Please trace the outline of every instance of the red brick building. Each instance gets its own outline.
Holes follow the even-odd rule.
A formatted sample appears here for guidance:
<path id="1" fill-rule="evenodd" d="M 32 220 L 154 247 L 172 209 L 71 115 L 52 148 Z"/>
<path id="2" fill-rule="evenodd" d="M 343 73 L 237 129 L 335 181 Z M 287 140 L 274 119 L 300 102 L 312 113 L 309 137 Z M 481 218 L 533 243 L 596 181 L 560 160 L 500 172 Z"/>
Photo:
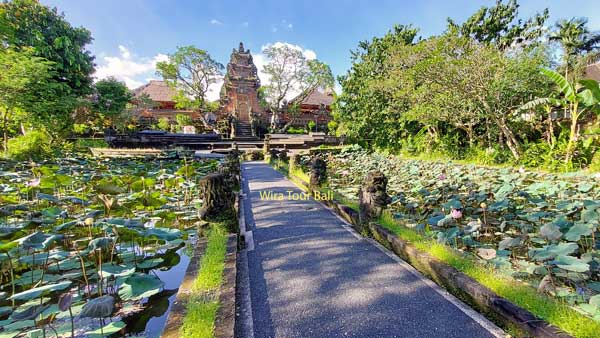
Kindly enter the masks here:
<path id="1" fill-rule="evenodd" d="M 309 121 L 315 121 L 319 127 L 325 125 L 332 120 L 331 111 L 331 106 L 334 100 L 333 91 L 331 90 L 314 89 L 307 94 L 298 96 L 290 101 L 289 104 L 292 105 L 296 104 L 299 105 L 300 114 L 291 125 L 301 127 L 305 127 Z M 283 122 L 287 123 L 290 118 L 287 114 L 283 114 Z"/>
<path id="2" fill-rule="evenodd" d="M 220 104 L 219 117 L 233 116 L 241 123 L 250 123 L 252 114 L 258 115 L 261 120 L 266 121 L 267 117 L 264 110 L 259 104 L 258 93 L 260 86 L 260 80 L 257 74 L 257 69 L 254 64 L 252 56 L 249 49 L 244 49 L 242 42 L 237 49 L 233 49 L 227 69 L 220 95 Z"/>

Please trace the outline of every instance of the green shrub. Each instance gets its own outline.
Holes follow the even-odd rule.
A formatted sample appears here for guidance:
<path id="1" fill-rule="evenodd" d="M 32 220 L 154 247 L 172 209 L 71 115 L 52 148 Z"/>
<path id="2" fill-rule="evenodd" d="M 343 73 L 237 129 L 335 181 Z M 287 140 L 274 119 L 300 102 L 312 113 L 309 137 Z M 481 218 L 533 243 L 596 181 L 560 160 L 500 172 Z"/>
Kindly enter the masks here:
<path id="1" fill-rule="evenodd" d="M 8 142 L 8 157 L 15 160 L 35 160 L 50 156 L 53 154 L 50 135 L 44 131 L 36 130 L 28 132 L 26 135 L 21 135 L 11 139 Z"/>
<path id="2" fill-rule="evenodd" d="M 288 134 L 305 134 L 306 132 L 306 130 L 302 128 L 299 128 L 291 127 L 286 130 L 287 135 Z"/>
<path id="3" fill-rule="evenodd" d="M 597 150 L 593 156 L 591 162 L 589 166 L 589 170 L 595 172 L 600 172 L 600 150 Z"/>

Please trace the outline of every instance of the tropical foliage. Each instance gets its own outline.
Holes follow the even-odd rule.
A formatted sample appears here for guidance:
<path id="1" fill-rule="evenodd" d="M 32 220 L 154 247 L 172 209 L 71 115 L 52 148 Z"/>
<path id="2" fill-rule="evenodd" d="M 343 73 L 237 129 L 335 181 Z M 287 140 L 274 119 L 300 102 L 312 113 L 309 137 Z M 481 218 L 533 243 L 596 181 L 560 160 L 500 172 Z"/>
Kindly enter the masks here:
<path id="1" fill-rule="evenodd" d="M 553 170 L 567 170 L 588 167 L 600 143 L 593 133 L 586 132 L 586 127 L 593 129 L 595 104 L 592 100 L 596 85 L 590 81 L 579 82 L 583 71 L 571 72 L 567 80 L 572 88 L 586 104 L 565 103 L 563 99 L 569 100 L 562 91 L 563 87 L 548 70 L 562 61 L 558 68 L 567 70 L 593 61 L 598 45 L 597 35 L 586 28 L 584 20 L 571 20 L 569 25 L 577 27 L 567 29 L 564 22 L 549 34 L 544 28 L 548 15 L 547 9 L 527 19 L 520 19 L 516 0 L 505 2 L 498 0 L 493 7 L 483 7 L 461 24 L 449 19 L 448 29 L 443 34 L 423 39 L 418 37 L 418 30 L 410 26 L 396 26 L 383 37 L 361 42 L 357 50 L 352 52 L 352 68 L 339 79 L 342 90 L 335 103 L 334 115 L 339 125 L 337 132 L 367 146 L 413 156 L 435 156 L 494 164 L 506 163 L 542 167 Z M 574 114 L 565 113 L 568 104 L 575 109 Z"/>

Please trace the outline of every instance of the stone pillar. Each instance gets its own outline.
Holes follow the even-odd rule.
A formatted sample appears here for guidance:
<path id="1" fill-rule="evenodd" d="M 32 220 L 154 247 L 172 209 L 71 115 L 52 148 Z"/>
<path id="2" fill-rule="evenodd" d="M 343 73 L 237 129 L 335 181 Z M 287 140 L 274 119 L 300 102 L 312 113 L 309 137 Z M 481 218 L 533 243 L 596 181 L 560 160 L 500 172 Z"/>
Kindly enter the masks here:
<path id="1" fill-rule="evenodd" d="M 359 213 L 360 223 L 364 225 L 370 221 L 378 218 L 386 206 L 391 202 L 391 198 L 387 193 L 387 185 L 388 181 L 384 174 L 380 171 L 373 171 L 368 174 L 359 190 Z"/>
<path id="2" fill-rule="evenodd" d="M 327 164 L 321 157 L 317 156 L 312 159 L 311 163 L 310 172 L 310 188 L 314 188 L 322 186 L 327 180 Z"/>
<path id="3" fill-rule="evenodd" d="M 202 200 L 202 207 L 200 211 L 200 218 L 207 220 L 212 220 L 217 219 L 230 211 L 233 211 L 234 201 L 235 198 L 230 186 L 226 183 L 225 176 L 221 173 L 214 173 L 206 176 L 199 181 L 199 193 Z"/>
<path id="4" fill-rule="evenodd" d="M 270 136 L 271 135 L 267 134 L 264 139 L 263 151 L 265 156 L 269 154 L 270 150 Z"/>

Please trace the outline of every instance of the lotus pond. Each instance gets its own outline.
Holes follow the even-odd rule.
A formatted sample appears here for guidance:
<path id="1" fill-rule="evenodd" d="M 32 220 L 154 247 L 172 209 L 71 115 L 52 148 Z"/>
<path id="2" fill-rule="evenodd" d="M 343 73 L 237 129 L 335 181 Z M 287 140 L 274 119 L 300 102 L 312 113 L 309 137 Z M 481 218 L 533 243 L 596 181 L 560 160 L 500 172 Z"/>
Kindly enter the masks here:
<path id="1" fill-rule="evenodd" d="M 0 337 L 48 337 L 159 336 L 166 319 L 168 309 L 185 274 L 195 238 L 203 225 L 198 216 L 200 201 L 197 197 L 197 181 L 214 171 L 219 163 L 215 160 L 202 161 L 155 159 L 121 159 L 103 160 L 80 158 L 64 158 L 53 162 L 31 163 L 0 163 Z"/>
<path id="2" fill-rule="evenodd" d="M 436 162 L 409 160 L 367 152 L 357 147 L 350 147 L 335 155 L 329 155 L 328 163 L 331 187 L 348 198 L 356 199 L 359 186 L 368 172 L 379 168 L 389 179 L 388 190 L 393 199 L 390 209 L 399 222 L 441 243 L 447 244 L 511 277 L 522 281 L 573 306 L 577 310 L 600 322 L 600 232 L 600 176 L 596 174 L 549 174 L 509 168 L 492 168 Z"/>

